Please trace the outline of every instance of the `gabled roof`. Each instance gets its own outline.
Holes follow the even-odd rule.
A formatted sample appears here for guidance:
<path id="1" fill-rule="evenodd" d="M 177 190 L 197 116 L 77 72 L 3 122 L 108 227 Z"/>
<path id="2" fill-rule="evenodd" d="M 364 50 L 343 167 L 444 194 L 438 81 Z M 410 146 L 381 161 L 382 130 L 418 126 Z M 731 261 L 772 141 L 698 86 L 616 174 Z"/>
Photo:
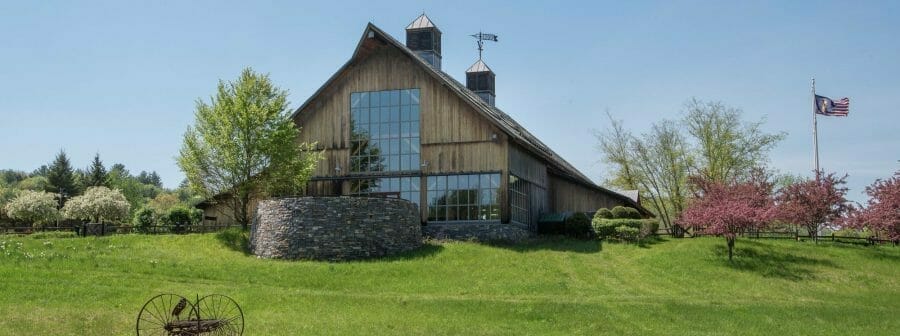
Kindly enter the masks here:
<path id="1" fill-rule="evenodd" d="M 405 28 L 408 30 L 416 29 L 431 28 L 436 28 L 433 22 L 423 13 Z"/>
<path id="2" fill-rule="evenodd" d="M 439 81 L 456 94 L 465 102 L 494 125 L 509 135 L 510 139 L 525 148 L 534 155 L 549 163 L 549 172 L 557 176 L 562 177 L 587 187 L 607 193 L 631 205 L 647 215 L 651 213 L 629 197 L 597 185 L 568 162 L 562 158 L 503 111 L 487 103 L 463 84 L 441 70 L 436 69 L 423 59 L 417 56 L 416 53 L 373 24 L 369 22 L 350 60 L 339 69 L 312 95 L 290 116 L 293 120 L 318 96 L 365 52 L 371 51 L 362 49 L 366 38 L 377 38 L 381 41 L 398 49 L 412 59 L 414 63 L 420 65 L 424 71 Z M 413 24 L 423 17 L 428 18 L 423 14 Z"/>
<path id="3" fill-rule="evenodd" d="M 469 67 L 466 71 L 466 73 L 481 72 L 490 72 L 492 71 L 480 58 L 478 61 Z"/>

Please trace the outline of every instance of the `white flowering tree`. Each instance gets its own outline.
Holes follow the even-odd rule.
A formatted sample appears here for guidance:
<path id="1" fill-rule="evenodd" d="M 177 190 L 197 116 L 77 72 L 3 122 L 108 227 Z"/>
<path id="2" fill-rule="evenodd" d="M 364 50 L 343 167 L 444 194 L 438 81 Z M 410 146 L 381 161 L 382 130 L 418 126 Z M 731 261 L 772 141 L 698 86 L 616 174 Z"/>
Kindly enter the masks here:
<path id="1" fill-rule="evenodd" d="M 57 209 L 57 202 L 55 194 L 39 191 L 21 190 L 17 196 L 5 205 L 4 210 L 9 218 L 30 223 L 35 227 L 41 227 L 53 222 L 59 218 L 59 213 Z"/>
<path id="2" fill-rule="evenodd" d="M 130 205 L 124 195 L 118 190 L 113 190 L 106 187 L 99 186 L 88 188 L 83 195 L 72 198 L 65 205 L 62 210 L 66 217 L 73 219 L 89 220 L 98 223 L 103 220 L 112 221 L 120 221 L 128 217 Z"/>

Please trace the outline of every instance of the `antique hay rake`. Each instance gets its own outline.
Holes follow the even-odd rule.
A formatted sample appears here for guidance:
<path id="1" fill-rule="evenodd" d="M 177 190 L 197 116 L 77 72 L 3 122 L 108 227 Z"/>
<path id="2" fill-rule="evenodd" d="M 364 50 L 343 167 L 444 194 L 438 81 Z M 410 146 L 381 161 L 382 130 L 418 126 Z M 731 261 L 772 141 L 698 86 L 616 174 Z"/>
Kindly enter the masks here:
<path id="1" fill-rule="evenodd" d="M 223 295 L 215 294 L 199 297 L 193 303 L 180 295 L 172 294 L 159 294 L 145 303 L 138 315 L 136 325 L 137 335 L 188 336 L 201 335 L 242 335 L 244 324 L 243 312 L 238 304 L 231 298 Z"/>

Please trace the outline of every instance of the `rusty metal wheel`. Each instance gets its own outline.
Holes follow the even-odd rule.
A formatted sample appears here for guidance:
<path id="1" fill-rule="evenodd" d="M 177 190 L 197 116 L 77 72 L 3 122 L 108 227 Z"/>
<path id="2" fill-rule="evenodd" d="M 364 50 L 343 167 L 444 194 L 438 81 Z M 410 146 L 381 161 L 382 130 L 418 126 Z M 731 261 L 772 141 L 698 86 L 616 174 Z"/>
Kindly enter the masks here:
<path id="1" fill-rule="evenodd" d="M 244 327 L 244 320 L 243 313 L 237 302 L 227 296 L 217 294 L 213 294 L 200 298 L 197 302 L 191 315 L 196 316 L 201 326 L 201 332 L 212 335 L 242 335 Z"/>
<path id="2" fill-rule="evenodd" d="M 136 325 L 136 332 L 138 336 L 147 335 L 179 335 L 173 328 L 173 323 L 181 321 L 190 320 L 192 314 L 195 310 L 194 305 L 188 300 L 180 295 L 172 294 L 161 294 L 152 298 L 145 303 L 138 315 Z"/>

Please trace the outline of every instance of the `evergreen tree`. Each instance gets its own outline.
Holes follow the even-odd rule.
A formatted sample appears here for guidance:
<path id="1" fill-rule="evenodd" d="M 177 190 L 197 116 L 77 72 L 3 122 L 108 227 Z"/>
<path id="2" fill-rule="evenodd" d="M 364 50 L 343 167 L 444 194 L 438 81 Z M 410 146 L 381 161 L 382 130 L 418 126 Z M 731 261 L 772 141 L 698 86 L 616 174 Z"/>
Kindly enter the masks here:
<path id="1" fill-rule="evenodd" d="M 153 171 L 149 173 L 145 171 L 141 171 L 137 178 L 141 183 L 150 185 L 162 188 L 162 184 L 161 179 L 157 173 Z"/>
<path id="2" fill-rule="evenodd" d="M 39 176 L 47 177 L 47 176 L 49 172 L 49 168 L 45 165 L 41 165 L 38 169 L 34 170 L 28 177 L 32 177 Z"/>
<path id="3" fill-rule="evenodd" d="M 89 169 L 86 182 L 87 186 L 108 186 L 108 175 L 107 171 L 99 157 L 99 153 L 97 153 L 94 158 L 92 163 Z"/>
<path id="4" fill-rule="evenodd" d="M 64 151 L 60 150 L 55 159 L 48 168 L 47 177 L 49 184 L 47 191 L 49 192 L 60 193 L 64 203 L 67 196 L 73 196 L 77 191 L 75 183 L 74 172 L 69 159 Z"/>

